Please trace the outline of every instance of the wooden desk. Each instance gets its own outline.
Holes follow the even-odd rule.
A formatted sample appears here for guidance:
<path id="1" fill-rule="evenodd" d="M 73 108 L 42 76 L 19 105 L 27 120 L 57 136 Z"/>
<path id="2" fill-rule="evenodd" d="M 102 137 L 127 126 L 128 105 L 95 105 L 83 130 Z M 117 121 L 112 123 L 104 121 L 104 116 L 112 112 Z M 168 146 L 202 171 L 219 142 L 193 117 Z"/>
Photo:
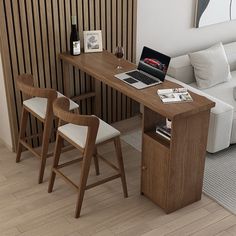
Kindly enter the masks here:
<path id="1" fill-rule="evenodd" d="M 116 57 L 112 54 L 105 51 L 101 53 L 89 54 L 82 54 L 76 58 L 66 53 L 60 54 L 59 57 L 63 62 L 63 66 L 65 75 L 64 78 L 67 78 L 69 63 L 90 75 L 97 80 L 102 82 L 117 90 L 144 105 L 142 145 L 142 156 L 141 193 L 149 198 L 169 213 L 201 199 L 206 149 L 209 122 L 210 110 L 216 104 L 205 97 L 191 93 L 194 101 L 189 103 L 173 104 L 163 104 L 160 100 L 156 93 L 157 89 L 161 89 L 182 87 L 174 83 L 167 81 L 161 84 L 142 90 L 138 90 L 130 86 L 115 78 L 117 62 Z M 166 118 L 172 119 L 172 136 L 171 141 L 167 141 L 155 133 L 155 127 L 159 124 L 164 124 Z M 123 59 L 122 64 L 124 71 L 135 69 L 137 66 Z M 66 96 L 70 87 L 69 80 L 64 82 Z"/>

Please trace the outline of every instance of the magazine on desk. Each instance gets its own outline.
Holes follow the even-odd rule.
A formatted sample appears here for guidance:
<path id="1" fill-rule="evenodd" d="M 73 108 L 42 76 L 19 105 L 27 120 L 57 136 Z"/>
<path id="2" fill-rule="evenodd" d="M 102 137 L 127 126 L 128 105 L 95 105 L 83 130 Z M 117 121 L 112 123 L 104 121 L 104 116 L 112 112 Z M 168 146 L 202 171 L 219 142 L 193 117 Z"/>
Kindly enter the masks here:
<path id="1" fill-rule="evenodd" d="M 193 100 L 191 96 L 187 90 L 186 88 L 174 88 L 172 89 L 161 89 L 157 90 L 157 94 L 158 94 L 160 98 L 163 103 L 174 103 L 185 102 L 189 102 L 193 101 Z"/>

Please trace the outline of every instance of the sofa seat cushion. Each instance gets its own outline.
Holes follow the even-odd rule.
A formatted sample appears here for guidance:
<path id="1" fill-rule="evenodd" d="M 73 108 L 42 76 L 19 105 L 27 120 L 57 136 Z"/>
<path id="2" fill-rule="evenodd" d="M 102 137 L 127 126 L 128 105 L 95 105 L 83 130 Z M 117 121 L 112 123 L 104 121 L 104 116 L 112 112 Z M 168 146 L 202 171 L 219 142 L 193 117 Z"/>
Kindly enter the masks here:
<path id="1" fill-rule="evenodd" d="M 230 81 L 216 85 L 213 87 L 206 89 L 204 89 L 204 93 L 208 94 L 225 102 L 231 105 L 236 109 L 236 102 L 234 99 L 233 92 L 233 88 L 236 87 L 236 71 L 234 71 L 230 74 L 232 74 L 232 78 Z M 197 89 L 197 84 L 194 82 L 189 85 Z"/>

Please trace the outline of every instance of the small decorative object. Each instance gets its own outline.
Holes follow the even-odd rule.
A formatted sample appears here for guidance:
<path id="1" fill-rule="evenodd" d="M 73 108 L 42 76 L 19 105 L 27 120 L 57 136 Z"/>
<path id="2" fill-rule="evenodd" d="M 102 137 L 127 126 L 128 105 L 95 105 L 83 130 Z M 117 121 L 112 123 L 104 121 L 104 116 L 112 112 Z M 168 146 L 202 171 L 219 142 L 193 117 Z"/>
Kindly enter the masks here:
<path id="1" fill-rule="evenodd" d="M 70 41 L 70 54 L 74 56 L 79 55 L 80 55 L 81 52 L 80 47 L 80 40 L 79 35 L 77 29 L 77 20 L 76 16 L 72 16 L 71 20 L 72 24 L 71 30 Z"/>
<path id="2" fill-rule="evenodd" d="M 102 41 L 102 34 L 101 30 L 98 30 L 94 31 L 84 31 L 84 49 L 85 53 L 94 52 L 101 52 L 103 50 Z"/>
<path id="3" fill-rule="evenodd" d="M 116 69 L 122 69 L 121 62 L 121 60 L 124 56 L 124 51 L 123 47 L 119 46 L 118 46 L 115 51 L 115 55 L 118 59 L 118 65 Z"/>
<path id="4" fill-rule="evenodd" d="M 218 23 L 222 22 L 229 21 L 236 19 L 236 0 L 198 0 L 197 3 L 196 24 L 196 28 L 201 27 Z"/>

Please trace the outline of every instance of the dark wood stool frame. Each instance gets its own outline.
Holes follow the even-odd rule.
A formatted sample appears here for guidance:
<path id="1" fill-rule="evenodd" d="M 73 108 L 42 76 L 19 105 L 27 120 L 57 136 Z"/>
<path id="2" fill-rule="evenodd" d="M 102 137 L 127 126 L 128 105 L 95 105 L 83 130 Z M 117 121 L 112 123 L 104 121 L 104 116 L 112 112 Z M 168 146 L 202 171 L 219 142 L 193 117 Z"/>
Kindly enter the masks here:
<path id="1" fill-rule="evenodd" d="M 20 130 L 19 134 L 17 151 L 16 162 L 20 162 L 23 146 L 30 151 L 37 157 L 41 160 L 38 181 L 39 184 L 43 182 L 43 178 L 46 164 L 46 160 L 48 156 L 48 149 L 50 140 L 53 121 L 54 117 L 52 107 L 53 101 L 57 98 L 57 94 L 56 90 L 52 89 L 46 89 L 38 88 L 34 87 L 33 76 L 29 74 L 25 74 L 17 77 L 17 85 L 20 91 L 25 95 L 29 97 L 39 97 L 48 99 L 47 104 L 46 114 L 44 119 L 37 114 L 33 111 L 24 105 L 23 104 L 20 125 Z M 42 138 L 42 142 L 41 153 L 37 151 L 26 142 L 26 135 L 25 135 L 27 124 L 29 113 L 30 113 L 40 121 L 44 124 L 44 128 Z"/>
<path id="2" fill-rule="evenodd" d="M 61 177 L 74 188 L 78 191 L 78 196 L 75 215 L 76 218 L 80 217 L 80 214 L 85 191 L 86 190 L 97 186 L 120 177 L 121 179 L 123 189 L 124 197 L 128 197 L 126 181 L 123 161 L 121 149 L 120 138 L 119 136 L 106 141 L 104 142 L 109 142 L 113 141 L 115 145 L 117 160 L 119 168 L 114 165 L 99 155 L 98 156 L 97 149 L 96 140 L 99 124 L 99 119 L 94 116 L 87 116 L 76 114 L 69 112 L 69 100 L 66 98 L 57 98 L 53 105 L 53 109 L 54 113 L 59 119 L 59 126 L 63 122 L 70 123 L 81 126 L 87 126 L 88 130 L 86 144 L 84 148 L 80 146 L 76 143 L 70 139 L 58 130 L 57 134 L 56 143 L 54 154 L 54 159 L 51 176 L 49 184 L 48 191 L 50 193 L 52 192 L 55 180 L 56 174 L 57 174 Z M 98 157 L 118 172 L 117 174 L 96 182 L 87 186 L 87 181 L 92 157 L 94 157 L 95 167 L 97 176 L 99 173 L 99 168 Z M 83 157 L 72 161 L 70 161 L 60 165 L 59 162 L 63 140 L 65 140 L 81 151 Z M 59 170 L 64 167 L 75 163 L 81 161 L 82 161 L 82 167 L 80 177 L 79 185 L 77 185 L 73 182 Z"/>

